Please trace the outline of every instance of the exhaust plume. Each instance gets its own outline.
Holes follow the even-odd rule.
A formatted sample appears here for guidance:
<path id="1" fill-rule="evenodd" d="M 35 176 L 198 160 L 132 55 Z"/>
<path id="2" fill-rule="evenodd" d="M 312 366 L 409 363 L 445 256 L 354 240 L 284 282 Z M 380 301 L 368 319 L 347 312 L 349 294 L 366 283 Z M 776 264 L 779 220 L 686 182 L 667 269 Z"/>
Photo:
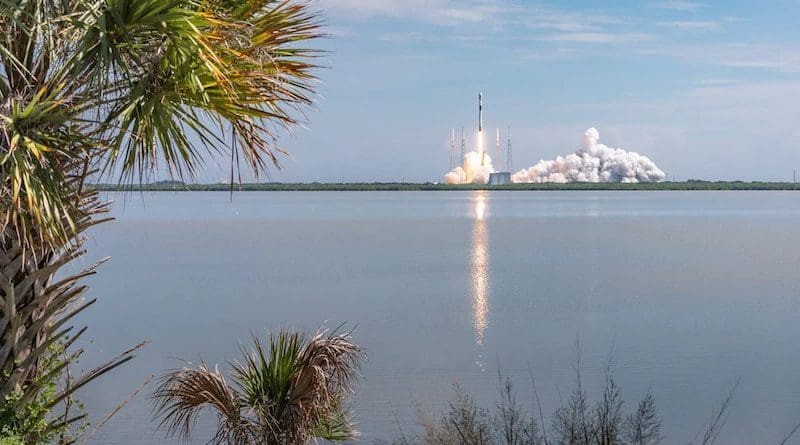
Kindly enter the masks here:
<path id="1" fill-rule="evenodd" d="M 490 173 L 496 172 L 492 165 L 492 161 L 488 154 L 484 153 L 482 163 L 482 156 L 478 152 L 472 151 L 465 155 L 463 162 L 463 166 L 458 166 L 450 172 L 445 175 L 445 184 L 484 184 L 488 183 Z"/>
<path id="2" fill-rule="evenodd" d="M 461 166 L 458 166 L 445 175 L 444 179 L 446 184 L 484 184 L 488 183 L 490 174 L 495 172 L 491 159 L 484 149 L 483 136 L 483 132 L 479 131 L 477 135 L 477 151 L 471 151 L 465 155 Z M 480 116 L 478 120 L 482 121 Z"/>
<path id="3" fill-rule="evenodd" d="M 577 182 L 617 182 L 630 183 L 663 181 L 666 177 L 665 173 L 661 170 L 647 157 L 635 152 L 630 152 L 616 148 L 611 148 L 599 143 L 599 132 L 594 128 L 590 128 L 585 133 L 582 146 L 576 153 L 570 154 L 565 157 L 558 156 L 555 160 L 542 160 L 528 169 L 523 169 L 512 175 L 512 182 L 517 183 L 543 183 L 552 182 L 556 183 Z"/>

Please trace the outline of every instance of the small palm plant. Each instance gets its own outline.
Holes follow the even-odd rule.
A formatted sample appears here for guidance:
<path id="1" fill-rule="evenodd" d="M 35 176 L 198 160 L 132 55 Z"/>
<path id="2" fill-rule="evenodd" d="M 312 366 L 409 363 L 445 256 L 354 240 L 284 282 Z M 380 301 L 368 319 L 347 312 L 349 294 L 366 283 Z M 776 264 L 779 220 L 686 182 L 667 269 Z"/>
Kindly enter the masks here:
<path id="1" fill-rule="evenodd" d="M 232 365 L 232 384 L 216 367 L 212 370 L 204 364 L 171 371 L 164 375 L 153 396 L 155 402 L 154 409 L 168 435 L 176 435 L 188 440 L 199 414 L 207 408 L 215 411 L 218 418 L 216 432 L 209 443 L 235 445 L 271 445 L 275 444 L 288 445 L 303 444 L 314 438 L 342 441 L 354 438 L 357 434 L 350 414 L 345 407 L 348 396 L 352 394 L 364 353 L 351 339 L 351 333 L 328 332 L 321 330 L 311 337 L 298 333 L 283 330 L 269 336 L 269 347 L 265 350 L 260 340 L 256 337 L 251 351 L 242 350 L 243 360 Z"/>

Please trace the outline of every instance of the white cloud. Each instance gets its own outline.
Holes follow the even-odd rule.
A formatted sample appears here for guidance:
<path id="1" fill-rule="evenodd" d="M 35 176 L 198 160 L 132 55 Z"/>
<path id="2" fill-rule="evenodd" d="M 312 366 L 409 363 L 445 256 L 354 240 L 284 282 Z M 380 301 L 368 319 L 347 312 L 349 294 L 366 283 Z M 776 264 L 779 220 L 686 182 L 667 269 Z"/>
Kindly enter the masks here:
<path id="1" fill-rule="evenodd" d="M 409 7 L 422 6 L 428 2 L 424 1 L 404 0 L 372 0 L 368 1 L 360 0 L 319 0 L 319 4 L 325 11 L 344 12 L 361 17 L 386 16 L 399 16 L 404 14 L 408 11 Z"/>
<path id="2" fill-rule="evenodd" d="M 701 79 L 694 82 L 695 85 L 706 86 L 714 86 L 729 85 L 740 84 L 746 82 L 742 79 L 732 78 L 707 78 L 705 79 Z"/>
<path id="3" fill-rule="evenodd" d="M 408 32 L 386 33 L 379 36 L 379 40 L 392 43 L 417 43 L 431 40 L 430 36 L 417 32 Z"/>
<path id="4" fill-rule="evenodd" d="M 376 17 L 410 18 L 438 25 L 451 26 L 473 23 L 491 22 L 507 12 L 509 8 L 503 1 L 475 0 L 464 1 L 446 0 L 318 0 L 318 4 L 326 11 L 331 14 L 359 20 L 364 20 Z"/>
<path id="5" fill-rule="evenodd" d="M 735 68 L 768 70 L 789 73 L 800 73 L 800 49 L 794 46 L 788 46 L 757 44 L 711 44 L 707 45 L 697 44 L 689 46 L 667 46 L 661 45 L 657 47 L 645 48 L 638 51 L 643 54 L 663 56 L 698 64 L 708 64 Z"/>
<path id="6" fill-rule="evenodd" d="M 413 28 L 407 32 L 402 31 L 380 34 L 379 40 L 395 43 L 413 43 L 446 41 L 466 43 L 485 42 L 494 35 L 506 40 L 535 40 L 555 42 L 614 44 L 651 40 L 654 36 L 638 32 L 626 32 L 622 27 L 630 27 L 636 20 L 628 17 L 603 14 L 597 11 L 583 10 L 575 12 L 537 5 L 518 3 L 507 0 L 318 0 L 319 4 L 339 20 L 360 21 L 376 18 L 388 18 L 451 27 L 459 27 L 460 33 L 443 34 L 441 30 L 433 31 L 427 29 Z M 542 31 L 555 31 L 552 35 L 541 36 Z M 527 59 L 543 57 L 533 54 L 527 54 Z M 547 56 L 545 58 L 564 58 L 563 52 L 555 57 Z M 502 34 L 510 28 L 517 32 Z"/>
<path id="7" fill-rule="evenodd" d="M 594 13 L 581 12 L 577 13 L 541 8 L 528 8 L 523 11 L 517 11 L 514 16 L 508 18 L 509 23 L 526 27 L 532 29 L 544 29 L 565 32 L 598 32 L 603 30 L 610 25 L 620 25 L 625 23 L 626 19 L 618 16 L 612 16 Z"/>
<path id="8" fill-rule="evenodd" d="M 580 56 L 580 52 L 573 48 L 544 48 L 542 49 L 528 49 L 520 50 L 516 52 L 517 57 L 523 60 L 536 61 L 549 61 L 558 60 L 573 59 Z"/>
<path id="9" fill-rule="evenodd" d="M 549 60 L 573 58 L 578 56 L 573 48 L 583 45 L 627 45 L 638 54 L 658 56 L 693 64 L 722 66 L 733 68 L 766 70 L 785 73 L 800 73 L 800 50 L 788 45 L 745 43 L 709 43 L 699 40 L 689 44 L 669 44 L 670 38 L 674 33 L 668 30 L 704 32 L 721 31 L 742 19 L 730 15 L 699 20 L 658 20 L 620 14 L 615 15 L 588 8 L 572 10 L 512 0 L 316 0 L 332 17 L 331 21 L 346 24 L 329 30 L 335 36 L 357 36 L 356 27 L 345 27 L 349 23 L 376 18 L 393 18 L 407 22 L 409 27 L 380 34 L 376 37 L 383 41 L 400 44 L 448 42 L 464 45 L 502 45 L 509 42 L 546 42 L 550 45 L 531 45 L 530 49 L 515 48 L 521 58 L 528 60 Z M 648 4 L 649 6 L 676 11 L 695 11 L 707 6 L 703 3 L 681 0 L 668 0 Z M 445 30 L 413 25 L 421 23 L 450 28 Z"/>
<path id="10" fill-rule="evenodd" d="M 748 110 L 761 110 L 775 118 L 791 110 L 792 120 L 796 118 L 798 114 L 796 104 L 800 97 L 800 82 L 794 81 L 752 81 L 732 84 L 723 84 L 703 86 L 690 89 L 685 97 L 696 100 L 697 104 L 703 104 L 707 107 L 713 107 L 720 111 L 726 110 L 742 114 Z"/>
<path id="11" fill-rule="evenodd" d="M 705 4 L 697 2 L 677 0 L 673 0 L 669 1 L 665 1 L 654 3 L 653 6 L 663 9 L 667 9 L 677 11 L 695 11 L 705 6 Z"/>
<path id="12" fill-rule="evenodd" d="M 660 22 L 659 25 L 663 27 L 673 28 L 683 30 L 711 31 L 722 30 L 722 24 L 717 21 L 710 20 L 708 21 L 682 21 Z"/>
<path id="13" fill-rule="evenodd" d="M 354 37 L 358 36 L 358 32 L 354 27 L 340 26 L 324 26 L 324 32 L 329 35 L 335 37 Z"/>
<path id="14" fill-rule="evenodd" d="M 530 29 L 549 30 L 563 32 L 603 32 L 607 26 L 625 24 L 630 18 L 601 14 L 596 11 L 582 10 L 576 12 L 538 5 L 532 5 L 510 0 L 317 0 L 320 6 L 328 13 L 340 19 L 361 21 L 378 17 L 404 19 L 411 21 L 447 26 L 471 25 L 480 23 L 489 25 L 486 30 L 502 30 L 506 26 L 524 27 Z"/>
<path id="15" fill-rule="evenodd" d="M 633 43 L 651 40 L 655 37 L 651 34 L 641 33 L 626 33 L 622 32 L 618 33 L 606 32 L 577 32 L 573 33 L 563 33 L 540 37 L 537 40 L 552 42 L 566 42 L 583 43 L 606 44 L 612 44 Z"/>

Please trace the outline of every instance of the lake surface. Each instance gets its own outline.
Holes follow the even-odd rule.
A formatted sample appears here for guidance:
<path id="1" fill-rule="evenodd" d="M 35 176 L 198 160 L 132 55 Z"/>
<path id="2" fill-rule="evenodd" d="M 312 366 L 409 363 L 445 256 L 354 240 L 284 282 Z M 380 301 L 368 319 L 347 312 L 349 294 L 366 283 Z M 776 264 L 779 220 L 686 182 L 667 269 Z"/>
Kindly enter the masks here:
<path id="1" fill-rule="evenodd" d="M 355 338 L 369 351 L 355 405 L 365 443 L 416 432 L 418 413 L 441 412 L 458 383 L 487 407 L 497 398 L 498 368 L 514 379 L 523 405 L 531 407 L 533 374 L 546 415 L 552 412 L 575 384 L 576 343 L 580 343 L 582 380 L 591 398 L 598 398 L 610 356 L 629 411 L 651 387 L 664 422 L 665 444 L 692 441 L 735 382 L 740 382 L 719 444 L 777 443 L 800 419 L 800 193 L 785 192 L 256 192 L 235 194 L 232 201 L 227 193 L 114 194 L 116 221 L 94 229 L 85 264 L 107 255 L 113 258 L 89 282 L 98 302 L 79 320 L 88 325 L 85 368 L 147 338 L 153 341 L 135 359 L 81 394 L 95 419 L 112 409 L 150 375 L 183 365 L 183 360 L 223 363 L 238 358 L 238 345 L 270 329 L 333 327 L 345 322 L 356 325 Z M 94 444 L 180 443 L 157 433 L 149 411 L 151 385 L 94 437 Z M 213 419 L 205 419 L 192 443 L 206 443 Z"/>

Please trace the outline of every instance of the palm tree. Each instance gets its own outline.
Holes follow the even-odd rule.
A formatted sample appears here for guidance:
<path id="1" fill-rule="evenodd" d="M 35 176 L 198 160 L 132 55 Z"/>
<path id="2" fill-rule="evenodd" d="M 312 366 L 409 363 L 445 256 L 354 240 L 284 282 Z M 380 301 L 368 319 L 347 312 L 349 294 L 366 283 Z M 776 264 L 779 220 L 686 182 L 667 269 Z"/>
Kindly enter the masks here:
<path id="1" fill-rule="evenodd" d="M 69 410 L 73 391 L 131 358 L 132 350 L 81 377 L 70 378 L 69 367 L 81 353 L 70 348 L 84 331 L 68 327 L 71 319 L 95 300 L 85 300 L 82 278 L 95 272 L 97 264 L 75 275 L 57 272 L 83 254 L 85 230 L 106 220 L 107 204 L 87 183 L 107 176 L 123 183 L 148 181 L 164 170 L 173 178 L 193 177 L 210 157 L 230 159 L 232 183 L 242 164 L 257 175 L 278 164 L 283 151 L 277 144 L 277 130 L 300 123 L 303 110 L 312 104 L 317 52 L 304 44 L 321 36 L 319 17 L 304 0 L 0 0 L 0 255 L 0 431 L 15 430 L 28 443 L 50 440 L 53 432 L 83 419 Z M 20 412 L 48 413 L 60 405 L 65 410 L 30 431 Z"/>
<path id="2" fill-rule="evenodd" d="M 162 418 L 161 424 L 169 434 L 178 435 L 188 440 L 192 428 L 202 410 L 210 409 L 216 412 L 218 420 L 215 434 L 209 443 L 235 445 L 293 445 L 306 443 L 313 438 L 341 441 L 354 438 L 356 433 L 344 405 L 359 374 L 359 364 L 364 355 L 361 349 L 350 340 L 350 333 L 341 334 L 319 331 L 309 338 L 297 332 L 283 331 L 270 335 L 268 351 L 256 337 L 252 351 L 243 351 L 243 361 L 233 364 L 232 385 L 216 367 L 212 370 L 203 364 L 176 370 L 164 375 L 154 395 L 156 416 Z"/>

